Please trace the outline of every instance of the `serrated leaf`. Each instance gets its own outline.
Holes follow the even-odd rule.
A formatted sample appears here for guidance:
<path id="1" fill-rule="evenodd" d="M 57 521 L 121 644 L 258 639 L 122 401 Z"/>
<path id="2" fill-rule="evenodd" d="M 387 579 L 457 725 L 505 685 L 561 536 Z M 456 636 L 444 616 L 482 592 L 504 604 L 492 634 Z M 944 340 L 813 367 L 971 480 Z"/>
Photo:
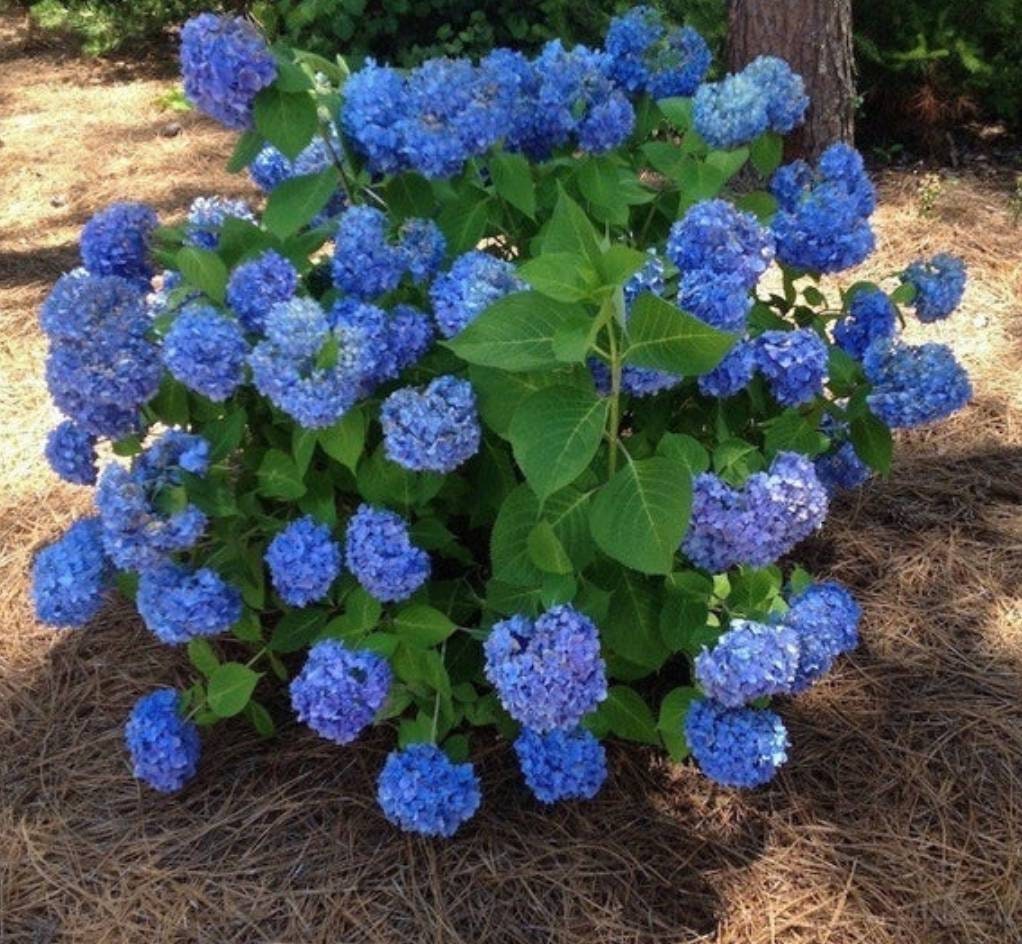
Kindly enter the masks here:
<path id="1" fill-rule="evenodd" d="M 710 456 L 706 449 L 696 439 L 689 435 L 667 432 L 661 438 L 657 445 L 656 454 L 676 460 L 684 464 L 693 476 L 708 470 L 710 463 Z"/>
<path id="2" fill-rule="evenodd" d="M 618 685 L 610 688 L 606 699 L 599 707 L 597 713 L 603 721 L 610 732 L 621 738 L 635 742 L 656 745 L 660 744 L 660 738 L 652 712 L 649 707 L 637 692 L 628 686 Z"/>
<path id="3" fill-rule="evenodd" d="M 441 643 L 451 635 L 457 627 L 445 614 L 428 605 L 415 604 L 403 608 L 394 616 L 394 629 L 403 641 L 411 645 L 427 648 Z"/>
<path id="4" fill-rule="evenodd" d="M 313 99 L 307 92 L 286 92 L 272 85 L 259 92 L 255 99 L 253 113 L 256 130 L 287 157 L 293 160 L 308 145 L 317 131 L 318 125 L 317 109 Z"/>
<path id="5" fill-rule="evenodd" d="M 240 135 L 225 169 L 230 173 L 238 173 L 249 165 L 261 151 L 264 143 L 261 135 L 255 131 L 249 130 Z"/>
<path id="6" fill-rule="evenodd" d="M 263 216 L 263 223 L 270 232 L 281 239 L 287 239 L 312 220 L 327 204 L 336 191 L 338 184 L 337 172 L 332 166 L 318 174 L 298 176 L 284 181 L 274 188 L 268 199 Z"/>
<path id="7" fill-rule="evenodd" d="M 890 429 L 872 413 L 867 412 L 862 416 L 853 420 L 850 426 L 850 437 L 858 457 L 869 466 L 884 475 L 890 472 L 893 453 L 893 441 Z"/>
<path id="8" fill-rule="evenodd" d="M 337 423 L 318 432 L 319 443 L 328 456 L 355 472 L 364 448 L 366 431 L 366 417 L 362 410 L 354 409 L 348 411 Z"/>
<path id="9" fill-rule="evenodd" d="M 292 457 L 278 449 L 270 449 L 264 455 L 257 472 L 260 494 L 270 498 L 289 500 L 300 498 L 306 491 L 300 470 Z"/>
<path id="10" fill-rule="evenodd" d="M 780 164 L 783 156 L 783 137 L 776 132 L 768 131 L 754 140 L 749 147 L 749 156 L 754 167 L 765 177 L 769 177 Z"/>
<path id="11" fill-rule="evenodd" d="M 490 557 L 494 577 L 502 583 L 513 586 L 536 587 L 541 583 L 542 573 L 532 562 L 528 552 L 528 537 L 539 517 L 539 504 L 535 496 L 527 486 L 521 485 L 509 494 L 502 505 L 493 526 L 490 538 Z"/>
<path id="12" fill-rule="evenodd" d="M 190 640 L 187 646 L 188 657 L 192 664 L 199 672 L 208 677 L 212 675 L 219 666 L 220 662 L 209 641 L 201 636 Z"/>
<path id="13" fill-rule="evenodd" d="M 601 637 L 613 652 L 634 664 L 650 671 L 659 668 L 668 657 L 669 651 L 660 638 L 659 627 L 661 600 L 658 585 L 652 580 L 626 570 L 622 572 L 621 577 L 611 597 L 607 621 L 601 625 Z"/>
<path id="14" fill-rule="evenodd" d="M 661 703 L 657 726 L 666 748 L 671 759 L 677 762 L 684 760 L 690 752 L 684 731 L 685 719 L 692 703 L 700 697 L 699 690 L 690 686 L 683 686 L 670 690 Z"/>
<path id="15" fill-rule="evenodd" d="M 274 652 L 285 653 L 297 651 L 308 645 L 317 635 L 326 623 L 327 611 L 321 608 L 313 608 L 289 610 L 283 615 L 272 633 L 268 646 Z"/>
<path id="16" fill-rule="evenodd" d="M 214 301 L 221 304 L 224 300 L 228 276 L 227 268 L 217 254 L 197 247 L 187 246 L 178 251 L 175 257 L 176 267 L 188 283 L 196 287 Z"/>
<path id="17" fill-rule="evenodd" d="M 628 343 L 624 357 L 626 363 L 653 368 L 684 376 L 702 375 L 716 367 L 737 340 L 737 335 L 720 331 L 689 315 L 670 303 L 651 293 L 644 293 L 636 299 L 629 319 L 628 330 Z"/>
<path id="18" fill-rule="evenodd" d="M 211 710 L 220 718 L 231 717 L 240 713 L 248 703 L 261 675 L 245 665 L 235 662 L 228 662 L 220 665 L 210 676 L 207 688 L 207 701 Z"/>
<path id="19" fill-rule="evenodd" d="M 586 298 L 594 286 L 596 273 L 589 262 L 581 256 L 560 252 L 550 252 L 541 255 L 527 262 L 519 268 L 518 273 L 536 290 L 549 297 L 562 302 L 576 302 Z"/>
<path id="20" fill-rule="evenodd" d="M 572 562 L 560 542 L 551 524 L 544 520 L 540 520 L 531 530 L 527 539 L 527 548 L 531 561 L 543 572 L 549 574 L 570 574 L 573 569 Z"/>
<path id="21" fill-rule="evenodd" d="M 561 189 L 551 218 L 543 233 L 543 253 L 563 252 L 587 258 L 594 265 L 598 264 L 600 253 L 596 232 L 592 224 L 580 206 Z"/>
<path id="22" fill-rule="evenodd" d="M 522 155 L 514 153 L 499 152 L 491 155 L 488 161 L 488 165 L 495 189 L 500 196 L 531 219 L 535 217 L 536 205 L 535 185 L 532 178 L 530 164 Z"/>
<path id="23" fill-rule="evenodd" d="M 489 307 L 445 345 L 468 363 L 500 368 L 509 371 L 527 371 L 558 364 L 553 345 L 554 339 L 561 331 L 583 325 L 588 327 L 591 318 L 581 306 L 556 301 L 533 290 L 511 294 L 499 300 Z"/>
<path id="24" fill-rule="evenodd" d="M 686 532 L 691 511 L 692 479 L 687 467 L 676 460 L 661 456 L 635 461 L 626 455 L 626 463 L 597 495 L 592 505 L 590 521 L 593 536 L 601 550 L 610 557 L 637 571 L 650 574 L 665 574 L 670 572 L 675 554 Z"/>
<path id="25" fill-rule="evenodd" d="M 459 201 L 447 204 L 441 212 L 437 221 L 447 241 L 448 255 L 456 256 L 475 249 L 485 235 L 490 211 L 490 199 L 479 196 L 471 196 L 467 201 Z"/>
<path id="26" fill-rule="evenodd" d="M 509 432 L 515 458 L 531 487 L 541 502 L 554 492 L 573 482 L 590 464 L 598 449 L 606 422 L 609 401 L 583 389 L 566 386 L 556 386 L 539 390 L 523 402 L 514 415 Z"/>
<path id="27" fill-rule="evenodd" d="M 592 382 L 586 369 L 579 367 L 565 369 L 512 373 L 495 368 L 472 365 L 467 373 L 476 394 L 477 404 L 481 416 L 486 425 L 501 437 L 506 438 L 515 412 L 524 400 L 540 389 L 557 385 L 575 385 L 585 388 L 591 387 Z"/>

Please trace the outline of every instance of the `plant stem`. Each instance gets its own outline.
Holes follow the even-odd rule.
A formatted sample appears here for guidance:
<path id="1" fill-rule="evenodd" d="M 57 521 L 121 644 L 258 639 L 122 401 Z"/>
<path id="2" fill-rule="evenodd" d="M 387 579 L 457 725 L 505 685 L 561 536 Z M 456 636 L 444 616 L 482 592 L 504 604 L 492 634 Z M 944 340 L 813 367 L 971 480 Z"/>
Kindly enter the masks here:
<path id="1" fill-rule="evenodd" d="M 620 417 L 621 362 L 614 323 L 610 323 L 606 326 L 608 331 L 611 378 L 611 400 L 609 416 L 609 430 L 610 440 L 608 456 L 608 478 L 615 474 L 617 466 L 618 435 L 619 431 Z"/>

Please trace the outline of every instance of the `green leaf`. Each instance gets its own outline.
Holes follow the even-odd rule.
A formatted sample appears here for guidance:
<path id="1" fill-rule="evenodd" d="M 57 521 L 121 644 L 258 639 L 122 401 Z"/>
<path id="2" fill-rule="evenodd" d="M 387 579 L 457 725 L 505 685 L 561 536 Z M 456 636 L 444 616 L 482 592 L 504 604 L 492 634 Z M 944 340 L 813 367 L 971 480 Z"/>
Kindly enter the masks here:
<path id="1" fill-rule="evenodd" d="M 780 164 L 783 156 L 783 136 L 775 132 L 770 131 L 761 135 L 752 142 L 749 148 L 749 154 L 752 164 L 762 176 L 769 177 Z"/>
<path id="2" fill-rule="evenodd" d="M 354 409 L 348 411 L 336 424 L 319 431 L 319 443 L 328 456 L 355 472 L 364 448 L 366 432 L 366 417 L 362 410 Z"/>
<path id="3" fill-rule="evenodd" d="M 601 635 L 605 643 L 616 654 L 637 665 L 650 670 L 658 669 L 669 656 L 669 651 L 661 640 L 659 629 L 661 598 L 658 585 L 652 580 L 626 570 L 621 572 L 621 577 L 611 597 L 608 618 L 601 626 Z"/>
<path id="4" fill-rule="evenodd" d="M 811 456 L 817 456 L 826 450 L 829 443 L 828 438 L 819 431 L 819 412 L 814 410 L 807 416 L 794 409 L 789 409 L 765 423 L 766 431 L 764 439 L 764 449 L 770 457 L 781 451 L 795 451 Z"/>
<path id="5" fill-rule="evenodd" d="M 281 182 L 270 194 L 263 216 L 263 223 L 269 231 L 281 239 L 287 239 L 315 217 L 327 204 L 337 189 L 338 179 L 336 168 L 329 167 L 320 173 L 295 177 Z"/>
<path id="6" fill-rule="evenodd" d="M 629 339 L 624 358 L 625 362 L 639 366 L 655 368 L 679 375 L 696 376 L 712 370 L 729 351 L 737 339 L 737 335 L 720 331 L 687 314 L 668 302 L 650 293 L 644 293 L 636 299 L 629 320 L 628 331 Z"/>
<path id="7" fill-rule="evenodd" d="M 619 685 L 610 687 L 606 700 L 599 706 L 597 713 L 610 732 L 623 739 L 657 746 L 661 743 L 653 715 L 649 707 L 633 688 L 626 686 Z"/>
<path id="8" fill-rule="evenodd" d="M 436 220 L 447 240 L 447 251 L 450 256 L 456 256 L 475 249 L 485 235 L 490 211 L 490 199 L 479 194 L 447 204 Z"/>
<path id="9" fill-rule="evenodd" d="M 486 425 L 500 436 L 506 438 L 515 412 L 524 401 L 536 391 L 547 387 L 571 383 L 584 387 L 591 387 L 591 379 L 584 368 L 539 371 L 528 373 L 511 373 L 495 368 L 472 365 L 467 372 L 476 395 L 479 412 Z"/>
<path id="10" fill-rule="evenodd" d="M 583 257 L 568 253 L 552 252 L 543 254 L 527 262 L 519 268 L 518 274 L 539 292 L 558 301 L 567 302 L 575 302 L 586 298 L 595 286 L 596 274 L 591 264 Z"/>
<path id="11" fill-rule="evenodd" d="M 210 444 L 210 459 L 212 463 L 217 463 L 232 453 L 241 443 L 247 424 L 247 416 L 245 410 L 241 407 L 234 409 L 222 418 L 204 424 L 201 431 L 202 435 Z"/>
<path id="12" fill-rule="evenodd" d="M 394 629 L 403 641 L 411 645 L 427 648 L 441 643 L 451 635 L 457 627 L 445 614 L 428 605 L 415 604 L 403 608 L 394 616 Z"/>
<path id="13" fill-rule="evenodd" d="M 576 178 L 580 192 L 585 199 L 598 206 L 613 208 L 626 208 L 619 182 L 620 176 L 618 168 L 610 157 L 591 155 L 578 163 Z"/>
<path id="14" fill-rule="evenodd" d="M 554 492 L 571 483 L 589 466 L 600 444 L 607 416 L 609 401 L 581 388 L 566 386 L 555 386 L 539 390 L 522 403 L 513 417 L 509 432 L 515 458 L 534 492 L 541 502 Z"/>
<path id="15" fill-rule="evenodd" d="M 706 158 L 707 164 L 720 172 L 723 176 L 723 183 L 731 179 L 745 164 L 749 157 L 749 148 L 740 147 L 733 150 L 725 151 L 715 150 L 710 152 Z"/>
<path id="16" fill-rule="evenodd" d="M 270 498 L 289 500 L 300 498 L 306 491 L 300 470 L 292 457 L 278 449 L 270 449 L 265 453 L 257 472 L 260 494 Z"/>
<path id="17" fill-rule="evenodd" d="M 276 731 L 276 726 L 271 715 L 263 705 L 258 702 L 250 700 L 244 708 L 244 715 L 256 732 L 262 737 L 272 737 Z"/>
<path id="18" fill-rule="evenodd" d="M 735 200 L 735 204 L 738 209 L 751 213 L 756 216 L 760 223 L 768 224 L 778 210 L 778 202 L 773 195 L 765 191 L 754 191 L 742 195 Z"/>
<path id="19" fill-rule="evenodd" d="M 550 574 L 570 574 L 573 569 L 572 561 L 568 556 L 550 523 L 545 520 L 540 520 L 531 530 L 527 539 L 527 549 L 531 560 L 542 572 Z"/>
<path id="20" fill-rule="evenodd" d="M 315 448 L 318 436 L 317 431 L 295 426 L 292 431 L 292 453 L 299 473 L 304 477 L 309 467 Z"/>
<path id="21" fill-rule="evenodd" d="M 194 667 L 205 676 L 210 677 L 219 666 L 220 662 L 210 642 L 206 638 L 199 637 L 191 639 L 187 646 L 188 657 Z"/>
<path id="22" fill-rule="evenodd" d="M 326 623 L 327 611 L 322 608 L 289 609 L 280 619 L 271 636 L 268 646 L 273 652 L 285 653 L 297 651 L 305 647 L 315 638 Z"/>
<path id="23" fill-rule="evenodd" d="M 502 505 L 493 526 L 490 538 L 490 557 L 494 577 L 502 583 L 514 586 L 535 587 L 542 581 L 542 573 L 532 561 L 528 551 L 528 538 L 539 517 L 539 504 L 535 496 L 527 486 L 521 485 L 509 494 Z"/>
<path id="24" fill-rule="evenodd" d="M 868 412 L 853 421 L 850 426 L 850 437 L 858 457 L 872 468 L 884 475 L 890 472 L 893 453 L 893 441 L 890 429 L 872 413 Z"/>
<path id="25" fill-rule="evenodd" d="M 545 609 L 571 602 L 577 592 L 578 586 L 574 576 L 570 574 L 544 574 L 540 595 L 540 601 Z"/>
<path id="26" fill-rule="evenodd" d="M 307 92 L 286 92 L 272 85 L 259 92 L 254 103 L 254 120 L 256 130 L 287 157 L 293 159 L 308 145 L 317 131 L 318 125 L 317 109 L 313 98 Z"/>
<path id="27" fill-rule="evenodd" d="M 187 389 L 181 383 L 165 373 L 161 381 L 158 393 L 150 402 L 149 407 L 168 425 L 184 426 L 188 424 L 190 415 Z"/>
<path id="28" fill-rule="evenodd" d="M 260 152 L 263 146 L 263 137 L 255 131 L 249 130 L 240 135 L 230 158 L 226 166 L 227 171 L 233 174 L 239 172 L 250 164 Z"/>
<path id="29" fill-rule="evenodd" d="M 583 307 L 554 300 L 533 290 L 511 294 L 495 302 L 445 345 L 466 362 L 513 371 L 525 371 L 552 366 L 558 363 L 553 344 L 555 337 L 562 331 L 589 324 L 591 319 Z"/>
<path id="30" fill-rule="evenodd" d="M 660 110 L 677 131 L 684 133 L 690 128 L 692 120 L 692 98 L 679 96 L 660 99 L 656 102 Z"/>
<path id="31" fill-rule="evenodd" d="M 916 286 L 910 282 L 903 283 L 890 294 L 891 301 L 897 304 L 909 304 L 915 299 L 917 292 Z"/>
<path id="32" fill-rule="evenodd" d="M 599 262 L 599 273 L 605 285 L 623 285 L 630 277 L 641 269 L 649 259 L 649 255 L 619 243 L 610 246 L 603 254 Z"/>
<path id="33" fill-rule="evenodd" d="M 401 643 L 396 650 L 391 661 L 396 677 L 412 687 L 425 686 L 432 692 L 437 692 L 449 698 L 451 694 L 451 682 L 442 658 L 437 651 Z"/>
<path id="34" fill-rule="evenodd" d="M 531 174 L 530 164 L 522 155 L 502 152 L 497 152 L 489 158 L 488 165 L 496 191 L 505 200 L 531 219 L 535 217 L 536 205 L 535 187 Z"/>
<path id="35" fill-rule="evenodd" d="M 660 635 L 665 645 L 673 652 L 683 651 L 694 657 L 704 645 L 712 642 L 718 634 L 716 629 L 708 629 L 709 603 L 714 583 L 706 576 L 695 571 L 681 571 L 673 574 L 665 581 L 665 594 L 660 619 Z"/>
<path id="36" fill-rule="evenodd" d="M 692 702 L 700 697 L 699 690 L 690 686 L 683 686 L 670 690 L 661 703 L 657 727 L 670 757 L 677 762 L 683 761 L 690 753 L 684 731 L 685 719 Z"/>
<path id="37" fill-rule="evenodd" d="M 228 277 L 227 268 L 217 254 L 203 249 L 188 246 L 178 251 L 175 257 L 176 266 L 186 281 L 200 290 L 216 303 L 223 303 Z"/>
<path id="38" fill-rule="evenodd" d="M 601 255 L 595 229 L 582 208 L 561 189 L 550 221 L 543 233 L 543 253 L 568 253 L 586 258 L 596 266 Z"/>
<path id="39" fill-rule="evenodd" d="M 245 665 L 235 662 L 229 662 L 220 665 L 210 676 L 207 691 L 207 699 L 209 706 L 216 715 L 222 718 L 231 717 L 240 713 L 248 703 L 261 675 Z"/>
<path id="40" fill-rule="evenodd" d="M 686 434 L 680 434 L 668 432 L 661 437 L 656 450 L 657 454 L 680 462 L 685 465 L 693 476 L 708 470 L 710 463 L 710 456 L 706 449 L 693 437 Z"/>
<path id="41" fill-rule="evenodd" d="M 665 574 L 670 572 L 675 554 L 687 529 L 691 509 L 692 489 L 690 472 L 681 462 L 661 456 L 635 461 L 625 454 L 626 463 L 598 494 L 592 506 L 590 521 L 593 536 L 601 550 L 610 557 L 637 571 L 650 574 Z"/>
<path id="42" fill-rule="evenodd" d="M 408 172 L 392 177 L 385 189 L 386 202 L 390 211 L 402 218 L 433 216 L 435 201 L 433 189 L 428 180 L 417 173 Z"/>
<path id="43" fill-rule="evenodd" d="M 713 452 L 713 462 L 714 470 L 731 485 L 740 485 L 751 473 L 762 471 L 766 464 L 763 456 L 756 446 L 741 439 L 731 438 L 720 442 Z"/>
<path id="44" fill-rule="evenodd" d="M 668 177 L 675 179 L 680 175 L 687 158 L 677 146 L 666 141 L 651 141 L 641 146 L 641 150 L 653 168 Z"/>
<path id="45" fill-rule="evenodd" d="M 782 582 L 782 575 L 778 567 L 755 568 L 743 567 L 731 577 L 731 588 L 727 599 L 730 612 L 754 619 L 766 617 L 780 593 Z"/>

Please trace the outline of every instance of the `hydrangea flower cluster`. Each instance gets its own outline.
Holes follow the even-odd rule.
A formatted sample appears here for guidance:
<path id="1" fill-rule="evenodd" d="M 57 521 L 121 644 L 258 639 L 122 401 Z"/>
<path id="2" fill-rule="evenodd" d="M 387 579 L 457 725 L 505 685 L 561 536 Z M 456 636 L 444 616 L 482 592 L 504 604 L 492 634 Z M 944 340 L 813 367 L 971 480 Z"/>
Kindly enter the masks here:
<path id="1" fill-rule="evenodd" d="M 424 835 L 449 837 L 475 813 L 481 801 L 479 782 L 470 763 L 455 764 L 435 745 L 422 743 L 412 745 L 389 755 L 379 776 L 377 796 L 378 802 L 387 819 L 404 830 Z"/>
<path id="2" fill-rule="evenodd" d="M 97 479 L 96 460 L 96 437 L 80 427 L 71 420 L 65 420 L 52 430 L 47 439 L 45 455 L 52 469 L 63 479 L 73 484 L 86 485 L 94 485 Z"/>
<path id="3" fill-rule="evenodd" d="M 591 733 L 581 728 L 565 730 L 557 729 L 542 734 L 526 727 L 514 742 L 514 747 L 526 784 L 539 801 L 547 804 L 569 799 L 592 799 L 602 786 L 607 776 L 605 748 Z"/>
<path id="4" fill-rule="evenodd" d="M 695 676 L 705 693 L 726 707 L 734 708 L 763 697 L 788 693 L 792 690 L 800 656 L 800 641 L 795 632 L 783 624 L 765 624 L 736 618 L 711 650 L 704 649 L 695 661 Z"/>
<path id="5" fill-rule="evenodd" d="M 394 512 L 362 504 L 348 523 L 345 548 L 345 560 L 348 568 L 366 591 L 377 600 L 391 602 L 407 599 L 429 579 L 431 568 L 429 555 L 411 542 L 407 522 Z"/>
<path id="6" fill-rule="evenodd" d="M 770 187 L 780 206 L 772 224 L 779 260 L 795 269 L 821 273 L 839 272 L 861 262 L 873 251 L 875 240 L 869 219 L 875 207 L 875 193 L 859 153 L 849 146 L 841 143 L 829 146 L 820 157 L 815 172 L 802 160 L 782 166 L 773 176 Z"/>
<path id="7" fill-rule="evenodd" d="M 146 205 L 137 203 L 114 203 L 93 216 L 84 227 L 80 239 L 80 251 L 83 265 L 89 273 L 99 276 L 116 276 L 141 284 L 143 289 L 148 289 L 150 280 L 154 273 L 149 257 L 151 236 L 158 224 L 157 214 Z"/>
<path id="8" fill-rule="evenodd" d="M 486 676 L 495 687 L 505 708 L 512 717 L 539 733 L 574 728 L 585 715 L 594 710 L 607 696 L 606 666 L 601 657 L 597 627 L 589 618 L 569 605 L 552 607 L 534 621 L 520 614 L 495 624 L 484 645 Z"/>
<path id="9" fill-rule="evenodd" d="M 755 365 L 766 380 L 775 399 L 783 406 L 797 406 L 810 402 L 822 392 L 828 369 L 828 352 L 826 344 L 813 329 L 798 329 L 793 331 L 774 330 L 764 332 L 754 341 Z"/>
<path id="10" fill-rule="evenodd" d="M 203 438 L 176 430 L 169 430 L 133 460 L 130 470 L 117 463 L 108 464 L 100 477 L 96 501 L 102 523 L 104 548 L 117 568 L 143 572 L 164 564 L 169 554 L 193 547 L 206 528 L 207 516 L 191 503 L 164 513 L 159 509 L 159 497 L 182 484 L 182 471 L 201 477 L 208 467 L 209 444 Z"/>
<path id="11" fill-rule="evenodd" d="M 176 317 L 164 339 L 163 350 L 163 361 L 170 373 L 187 387 L 214 401 L 225 401 L 242 383 L 249 348 L 238 322 L 224 315 L 211 306 L 192 303 Z"/>
<path id="12" fill-rule="evenodd" d="M 239 17 L 223 17 L 205 13 L 190 19 L 183 28 L 181 38 L 181 69 L 186 97 L 198 108 L 231 129 L 244 130 L 251 127 L 253 106 L 256 95 L 276 79 L 277 65 L 261 34 L 250 23 Z"/>
<path id="13" fill-rule="evenodd" d="M 799 453 L 781 452 L 775 458 L 768 471 L 753 473 L 741 489 L 733 488 L 713 473 L 702 473 L 695 478 L 691 522 L 681 550 L 693 563 L 713 573 L 722 572 L 740 564 L 762 567 L 773 563 L 823 524 L 828 510 L 828 495 L 817 476 L 812 461 Z"/>
<path id="14" fill-rule="evenodd" d="M 756 368 L 756 348 L 752 343 L 743 340 L 738 342 L 714 369 L 698 378 L 698 390 L 705 396 L 724 399 L 734 396 L 746 387 L 753 378 Z"/>
<path id="15" fill-rule="evenodd" d="M 232 273 L 226 289 L 226 300 L 246 331 L 253 333 L 262 333 L 266 316 L 275 305 L 289 301 L 295 296 L 298 285 L 298 274 L 293 264 L 275 251 L 269 249 L 255 258 L 240 264 Z"/>
<path id="16" fill-rule="evenodd" d="M 342 570 L 341 547 L 333 538 L 329 527 L 308 515 L 292 522 L 275 536 L 268 546 L 265 557 L 275 591 L 288 605 L 302 607 L 325 597 Z"/>
<path id="17" fill-rule="evenodd" d="M 392 674 L 388 661 L 374 652 L 352 650 L 338 640 L 324 639 L 312 646 L 303 668 L 290 685 L 291 702 L 297 716 L 322 737 L 339 744 L 349 744 L 369 725 L 386 700 L 392 683 Z"/>
<path id="18" fill-rule="evenodd" d="M 873 388 L 867 399 L 870 410 L 891 428 L 910 428 L 943 419 L 960 409 L 972 398 L 972 388 L 967 374 L 946 345 L 930 342 L 917 347 L 888 339 L 880 339 L 867 350 L 863 360 L 865 373 Z"/>
<path id="19" fill-rule="evenodd" d="M 885 293 L 877 289 L 867 289 L 854 294 L 848 307 L 848 313 L 833 326 L 834 338 L 839 347 L 857 360 L 861 360 L 869 346 L 878 339 L 893 337 L 897 329 L 897 308 Z"/>
<path id="20" fill-rule="evenodd" d="M 913 304 L 920 322 L 929 323 L 946 319 L 958 306 L 963 296 L 966 280 L 966 270 L 963 260 L 948 253 L 940 253 L 928 261 L 915 261 L 901 274 L 901 282 L 913 285 L 916 291 Z"/>
<path id="21" fill-rule="evenodd" d="M 191 570 L 181 565 L 165 564 L 144 572 L 140 578 L 136 603 L 138 611 L 149 630 L 162 642 L 173 645 L 180 645 L 199 637 L 219 635 L 229 629 L 242 616 L 242 600 L 240 592 L 210 568 Z"/>
<path id="22" fill-rule="evenodd" d="M 727 75 L 722 81 L 700 85 L 694 96 L 693 121 L 695 129 L 714 149 L 731 150 L 756 138 L 768 130 L 781 134 L 788 133 L 801 122 L 809 103 L 801 77 L 792 71 L 786 62 L 775 57 L 759 56 L 738 73 Z"/>
<path id="23" fill-rule="evenodd" d="M 158 791 L 168 793 L 178 791 L 195 776 L 201 751 L 201 742 L 195 724 L 183 718 L 180 709 L 180 694 L 172 689 L 159 689 L 139 699 L 133 708 L 125 727 L 125 740 L 133 762 L 134 775 Z"/>
<path id="24" fill-rule="evenodd" d="M 849 592 L 836 582 L 829 581 L 809 586 L 789 600 L 789 610 L 784 617 L 784 625 L 797 634 L 799 658 L 791 688 L 792 692 L 802 692 L 828 672 L 839 655 L 850 651 L 858 645 L 858 626 L 861 616 L 861 608 Z"/>
<path id="25" fill-rule="evenodd" d="M 227 219 L 236 219 L 255 224 L 255 216 L 246 201 L 215 196 L 209 197 L 197 197 L 190 206 L 186 221 L 185 241 L 190 245 L 213 252 L 218 248 L 220 240 L 220 231 Z"/>
<path id="26" fill-rule="evenodd" d="M 299 177 L 321 173 L 333 164 L 343 152 L 343 146 L 334 127 L 329 131 L 330 143 L 323 137 L 315 138 L 293 161 L 272 145 L 266 145 L 257 155 L 249 166 L 249 173 L 256 186 L 268 195 L 284 182 Z M 325 225 L 346 208 L 347 200 L 344 191 L 338 188 L 326 205 L 312 220 L 310 226 L 317 227 Z"/>
<path id="27" fill-rule="evenodd" d="M 410 470 L 443 473 L 452 471 L 473 456 L 479 449 L 481 435 L 474 394 L 470 383 L 452 376 L 442 376 L 434 380 L 422 391 L 412 388 L 401 388 L 388 397 L 381 410 L 385 452 L 389 459 Z"/>
<path id="28" fill-rule="evenodd" d="M 692 96 L 706 75 L 711 62 L 711 53 L 703 37 L 691 27 L 671 28 L 657 9 L 639 4 L 626 13 L 612 20 L 605 41 L 605 48 L 609 57 L 608 74 L 621 88 L 630 93 L 645 92 L 655 99 L 677 96 Z"/>
<path id="29" fill-rule="evenodd" d="M 104 550 L 101 525 L 96 517 L 88 517 L 75 522 L 60 539 L 43 548 L 35 557 L 32 570 L 32 592 L 36 615 L 40 621 L 58 628 L 82 627 L 97 615 L 102 606 L 113 575 L 113 570 Z"/>
<path id="30" fill-rule="evenodd" d="M 859 457 L 852 442 L 846 441 L 815 459 L 814 464 L 817 476 L 831 497 L 841 491 L 853 490 L 866 482 L 872 475 L 871 469 Z"/>
<path id="31" fill-rule="evenodd" d="M 485 309 L 503 297 L 526 287 L 510 263 L 480 251 L 471 251 L 458 257 L 449 271 L 438 277 L 430 287 L 430 298 L 439 330 L 444 337 L 451 338 L 461 331 Z"/>
<path id="32" fill-rule="evenodd" d="M 710 699 L 699 699 L 692 704 L 686 716 L 684 733 L 693 755 L 703 772 L 712 779 L 726 786 L 751 788 L 766 784 L 786 760 L 790 743 L 787 731 L 781 718 L 772 710 L 745 708 L 729 708 Z"/>

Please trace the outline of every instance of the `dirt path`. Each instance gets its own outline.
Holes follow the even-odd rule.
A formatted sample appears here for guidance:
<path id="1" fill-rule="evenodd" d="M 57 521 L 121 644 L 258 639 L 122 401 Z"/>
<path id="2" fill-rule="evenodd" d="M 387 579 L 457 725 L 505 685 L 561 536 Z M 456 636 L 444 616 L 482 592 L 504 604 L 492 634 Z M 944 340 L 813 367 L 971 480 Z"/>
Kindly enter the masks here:
<path id="1" fill-rule="evenodd" d="M 75 263 L 77 231 L 92 212 L 113 199 L 142 199 L 173 220 L 202 192 L 250 193 L 247 181 L 221 171 L 232 142 L 204 120 L 161 111 L 156 102 L 173 81 L 128 64 L 90 65 L 29 44 L 17 17 L 0 20 L 0 564 L 0 940 L 13 944 L 137 942 L 504 942 L 578 944 L 697 941 L 904 944 L 1001 944 L 1022 939 L 1022 390 L 1021 230 L 1010 225 L 1007 185 L 966 176 L 949 188 L 931 219 L 918 215 L 911 178 L 888 177 L 877 216 L 880 250 L 863 275 L 888 275 L 913 257 L 948 247 L 966 256 L 972 270 L 965 308 L 950 324 L 912 334 L 952 341 L 974 372 L 976 402 L 951 423 L 904 439 L 893 477 L 838 505 L 825 533 L 807 550 L 819 570 L 851 583 L 866 606 L 863 647 L 816 690 L 782 707 L 795 743 L 792 762 L 773 786 L 748 795 L 715 788 L 692 770 L 652 765 L 640 751 L 615 749 L 610 784 L 594 803 L 544 812 L 525 797 L 504 755 L 484 758 L 485 809 L 455 842 L 434 844 L 409 839 L 388 828 L 374 807 L 372 778 L 388 745 L 381 739 L 342 751 L 291 727 L 275 745 L 256 742 L 238 725 L 208 739 L 200 779 L 180 797 L 167 799 L 139 790 L 128 771 L 121 743 L 122 720 L 140 692 L 183 675 L 179 656 L 154 645 L 125 608 L 88 633 L 56 635 L 34 624 L 24 596 L 32 547 L 56 533 L 89 503 L 86 491 L 58 484 L 39 455 L 54 416 L 42 380 L 43 347 L 34 312 L 54 278 Z"/>

